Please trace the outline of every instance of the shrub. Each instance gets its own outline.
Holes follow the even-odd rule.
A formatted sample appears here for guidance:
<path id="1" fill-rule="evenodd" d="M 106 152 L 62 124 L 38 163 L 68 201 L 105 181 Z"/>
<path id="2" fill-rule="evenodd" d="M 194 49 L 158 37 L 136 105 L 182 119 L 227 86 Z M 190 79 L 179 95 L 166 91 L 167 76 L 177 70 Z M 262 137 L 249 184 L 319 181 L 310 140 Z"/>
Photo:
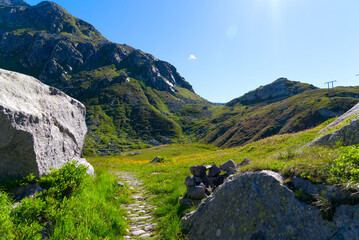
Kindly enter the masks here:
<path id="1" fill-rule="evenodd" d="M 74 161 L 71 163 L 63 165 L 59 170 L 51 169 L 51 174 L 48 175 L 40 179 L 39 183 L 40 183 L 41 187 L 45 189 L 44 195 L 51 197 L 59 200 L 65 197 L 69 197 L 75 190 L 75 189 L 79 187 L 86 177 L 86 173 L 87 167 L 81 165 L 77 166 L 76 162 Z"/>
<path id="2" fill-rule="evenodd" d="M 346 147 L 342 147 L 341 150 L 342 150 L 342 154 L 336 159 L 331 163 L 330 174 L 331 172 L 331 182 L 344 183 L 351 182 L 358 183 L 359 181 L 359 146 L 348 146 Z"/>
<path id="3" fill-rule="evenodd" d="M 24 198 L 18 206 L 12 211 L 10 199 L 6 194 L 0 191 L 0 240 L 4 239 L 8 240 L 15 239 L 42 239 L 43 237 L 51 239 L 107 239 L 120 239 L 126 232 L 126 224 L 123 218 L 124 210 L 120 208 L 120 204 L 126 202 L 129 196 L 130 192 L 126 187 L 119 189 L 117 184 L 116 177 L 105 171 L 99 171 L 95 179 L 86 174 L 86 167 L 81 165 L 77 166 L 76 162 L 72 162 L 64 165 L 59 169 L 56 170 L 52 169 L 50 174 L 37 180 L 33 175 L 29 175 L 21 180 L 17 180 L 17 185 L 38 182 L 44 189 L 43 193 L 37 194 L 35 198 Z M 115 195 L 117 200 L 113 199 Z"/>

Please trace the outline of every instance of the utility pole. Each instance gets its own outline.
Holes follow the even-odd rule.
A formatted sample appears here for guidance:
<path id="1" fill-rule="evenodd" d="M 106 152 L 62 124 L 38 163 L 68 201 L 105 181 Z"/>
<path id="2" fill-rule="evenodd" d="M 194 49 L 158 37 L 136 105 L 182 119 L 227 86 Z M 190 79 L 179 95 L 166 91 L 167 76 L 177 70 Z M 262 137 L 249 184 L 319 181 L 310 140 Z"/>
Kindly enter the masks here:
<path id="1" fill-rule="evenodd" d="M 331 85 L 332 90 L 333 94 L 334 97 L 334 82 L 336 82 L 336 80 L 332 80 L 334 81 L 325 82 L 324 84 L 327 84 L 328 88 L 328 97 L 330 97 L 330 83 Z"/>

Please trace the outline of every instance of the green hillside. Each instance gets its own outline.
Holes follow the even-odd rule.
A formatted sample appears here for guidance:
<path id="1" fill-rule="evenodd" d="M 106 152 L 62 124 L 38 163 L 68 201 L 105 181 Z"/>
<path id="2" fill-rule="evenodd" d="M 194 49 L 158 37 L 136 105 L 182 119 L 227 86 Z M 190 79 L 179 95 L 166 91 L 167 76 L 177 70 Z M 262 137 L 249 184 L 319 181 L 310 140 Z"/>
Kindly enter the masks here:
<path id="1" fill-rule="evenodd" d="M 335 94 L 328 96 L 328 91 L 325 89 L 316 89 L 307 91 L 277 102 L 271 103 L 259 103 L 256 105 L 243 105 L 239 102 L 230 106 L 225 106 L 221 108 L 210 118 L 200 122 L 192 128 L 194 135 L 198 136 L 203 142 L 212 144 L 219 147 L 232 147 L 242 145 L 248 143 L 277 134 L 290 133 L 296 132 L 311 128 L 316 126 L 328 119 L 342 114 L 355 105 L 359 100 L 359 87 L 341 87 L 335 89 Z"/>
<path id="2" fill-rule="evenodd" d="M 0 67 L 34 76 L 43 82 L 59 89 L 84 103 L 87 108 L 87 124 L 89 129 L 85 147 L 85 154 L 108 154 L 121 152 L 129 148 L 138 148 L 187 140 L 183 127 L 209 115 L 208 110 L 212 104 L 195 94 L 190 84 L 179 74 L 174 66 L 151 55 L 142 51 L 123 44 L 112 43 L 106 39 L 90 24 L 73 16 L 56 3 L 44 1 L 34 6 L 30 6 L 22 2 L 12 5 L 10 1 L 0 2 L 0 36 L 5 40 L 0 42 Z"/>

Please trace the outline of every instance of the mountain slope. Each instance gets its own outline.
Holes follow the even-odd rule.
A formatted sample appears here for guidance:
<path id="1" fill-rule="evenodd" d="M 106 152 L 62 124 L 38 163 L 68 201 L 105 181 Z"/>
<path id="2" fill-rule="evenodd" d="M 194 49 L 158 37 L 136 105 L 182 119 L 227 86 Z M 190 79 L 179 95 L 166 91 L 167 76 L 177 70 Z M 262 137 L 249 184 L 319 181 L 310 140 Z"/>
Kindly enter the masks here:
<path id="1" fill-rule="evenodd" d="M 297 132 L 314 127 L 328 119 L 342 114 L 348 110 L 359 101 L 359 87 L 335 88 L 335 95 L 329 98 L 327 89 L 315 89 L 306 91 L 280 101 L 269 103 L 265 102 L 260 104 L 249 106 L 238 103 L 234 104 L 229 104 L 219 110 L 211 117 L 195 125 L 191 130 L 198 140 L 220 147 L 232 147 L 241 145 L 277 134 Z"/>
<path id="2" fill-rule="evenodd" d="M 52 2 L 42 2 L 35 6 L 29 6 L 20 0 L 1 0 L 0 5 L 0 67 L 34 76 L 49 85 L 56 87 L 85 104 L 88 110 L 87 120 L 89 131 L 86 149 L 105 153 L 121 151 L 128 147 L 140 147 L 151 144 L 169 143 L 183 138 L 181 116 L 177 116 L 181 109 L 187 106 L 201 107 L 212 105 L 195 94 L 191 85 L 179 74 L 174 66 L 151 55 L 126 45 L 116 44 L 107 40 L 90 24 L 71 15 L 63 8 Z M 189 122 L 187 118 L 184 121 L 190 124 L 193 119 Z M 194 118 L 202 118 L 202 115 Z"/>
<path id="3" fill-rule="evenodd" d="M 247 93 L 242 96 L 231 101 L 226 106 L 233 106 L 238 103 L 245 105 L 251 105 L 261 103 L 266 103 L 279 101 L 284 99 L 309 90 L 318 89 L 312 85 L 303 83 L 296 81 L 291 81 L 285 78 L 280 78 L 272 83 L 261 87 Z"/>

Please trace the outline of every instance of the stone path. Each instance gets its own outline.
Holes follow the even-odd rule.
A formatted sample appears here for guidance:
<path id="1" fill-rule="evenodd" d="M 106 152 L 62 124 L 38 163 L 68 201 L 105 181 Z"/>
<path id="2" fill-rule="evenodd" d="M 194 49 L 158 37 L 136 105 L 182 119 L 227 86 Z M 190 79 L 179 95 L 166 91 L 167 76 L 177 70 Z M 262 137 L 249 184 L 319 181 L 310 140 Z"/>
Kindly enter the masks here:
<path id="1" fill-rule="evenodd" d="M 123 237 L 126 239 L 139 239 L 148 238 L 155 239 L 157 235 L 155 230 L 156 230 L 157 223 L 154 223 L 154 218 L 152 212 L 157 208 L 147 203 L 147 199 L 151 197 L 147 194 L 142 186 L 142 182 L 136 178 L 134 174 L 128 172 L 118 171 L 116 172 L 111 172 L 116 175 L 129 186 L 132 191 L 134 191 L 132 197 L 136 202 L 129 204 L 122 204 L 122 207 L 126 209 L 128 214 L 127 217 L 129 220 L 130 229 L 128 229 L 128 235 Z"/>

